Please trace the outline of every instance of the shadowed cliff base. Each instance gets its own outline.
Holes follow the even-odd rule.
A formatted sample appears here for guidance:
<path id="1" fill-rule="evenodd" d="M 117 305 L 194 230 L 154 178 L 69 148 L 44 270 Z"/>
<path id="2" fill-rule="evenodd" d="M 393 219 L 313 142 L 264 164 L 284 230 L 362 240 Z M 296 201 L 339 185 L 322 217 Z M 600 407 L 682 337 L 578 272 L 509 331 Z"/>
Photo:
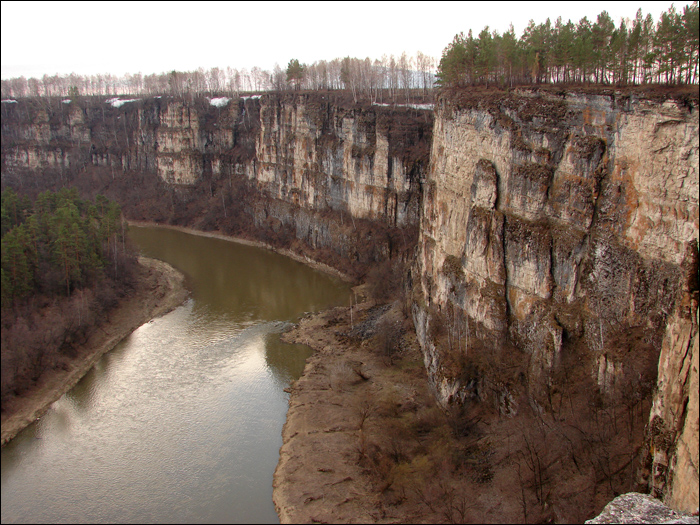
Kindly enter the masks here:
<path id="1" fill-rule="evenodd" d="M 400 301 L 384 304 L 362 299 L 366 286 L 356 288 L 357 306 L 340 308 L 303 318 L 283 339 L 289 342 L 308 344 L 317 352 L 309 358 L 303 375 L 291 388 L 290 407 L 283 433 L 284 442 L 275 476 L 273 497 L 282 522 L 462 523 L 581 522 L 596 515 L 615 495 L 635 489 L 635 462 L 638 443 L 642 441 L 648 406 L 605 405 L 600 399 L 590 399 L 591 381 L 584 373 L 569 376 L 566 390 L 554 395 L 553 412 L 537 416 L 528 411 L 505 417 L 496 407 L 481 403 L 445 411 L 436 404 L 413 328 Z"/>

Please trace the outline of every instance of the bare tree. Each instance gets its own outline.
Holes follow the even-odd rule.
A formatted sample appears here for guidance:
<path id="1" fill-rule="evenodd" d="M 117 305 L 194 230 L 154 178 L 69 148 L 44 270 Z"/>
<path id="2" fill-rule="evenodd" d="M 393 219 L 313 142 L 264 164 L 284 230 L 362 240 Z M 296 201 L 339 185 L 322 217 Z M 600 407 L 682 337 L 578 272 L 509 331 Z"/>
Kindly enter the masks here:
<path id="1" fill-rule="evenodd" d="M 11 79 L 10 83 L 12 88 L 13 96 L 22 97 L 26 96 L 27 91 L 28 87 L 27 81 L 24 76 L 18 77 L 20 78 Z"/>
<path id="2" fill-rule="evenodd" d="M 282 70 L 278 63 L 275 63 L 273 70 L 272 77 L 272 86 L 274 90 L 279 91 L 285 90 L 287 87 L 286 77 L 286 73 Z"/>
<path id="3" fill-rule="evenodd" d="M 428 90 L 432 87 L 432 71 L 434 67 L 434 62 L 433 58 L 418 51 L 416 59 L 416 67 L 420 74 L 421 81 L 422 85 L 420 86 L 422 89 L 424 94 L 427 94 Z"/>
<path id="4" fill-rule="evenodd" d="M 398 88 L 399 80 L 399 68 L 397 62 L 392 54 L 389 59 L 389 91 L 392 98 L 394 97 Z"/>
<path id="5" fill-rule="evenodd" d="M 206 78 L 207 90 L 212 94 L 220 92 L 222 89 L 223 72 L 217 67 L 212 67 L 206 74 Z"/>
<path id="6" fill-rule="evenodd" d="M 399 60 L 399 65 L 401 84 L 402 89 L 404 90 L 406 102 L 408 103 L 410 98 L 410 91 L 412 87 L 412 60 L 403 52 Z"/>
<path id="7" fill-rule="evenodd" d="M 333 59 L 328 65 L 329 88 L 334 90 L 341 89 L 342 85 L 341 76 L 342 63 L 340 59 Z"/>

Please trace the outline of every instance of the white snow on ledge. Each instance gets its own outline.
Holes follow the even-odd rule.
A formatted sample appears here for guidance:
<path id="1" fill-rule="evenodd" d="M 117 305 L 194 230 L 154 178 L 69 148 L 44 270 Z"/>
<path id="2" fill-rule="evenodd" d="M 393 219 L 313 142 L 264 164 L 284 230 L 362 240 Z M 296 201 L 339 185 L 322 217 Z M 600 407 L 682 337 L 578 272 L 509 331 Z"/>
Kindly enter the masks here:
<path id="1" fill-rule="evenodd" d="M 116 108 L 120 107 L 124 104 L 140 100 L 141 99 L 133 99 L 121 100 L 118 98 L 113 98 L 106 101 L 106 103 L 110 104 Z"/>
<path id="2" fill-rule="evenodd" d="M 261 95 L 255 95 L 251 96 L 247 96 L 241 97 L 243 101 L 250 99 L 259 99 L 263 96 Z"/>
<path id="3" fill-rule="evenodd" d="M 374 105 L 386 107 L 405 107 L 422 110 L 434 110 L 434 104 L 396 104 L 374 103 Z"/>
<path id="4" fill-rule="evenodd" d="M 213 106 L 218 107 L 223 107 L 227 105 L 231 99 L 226 97 L 221 97 L 217 98 L 212 98 L 209 103 Z"/>
<path id="5" fill-rule="evenodd" d="M 71 102 L 71 100 L 69 99 L 65 99 L 67 100 L 62 100 L 62 103 L 66 104 L 70 104 Z"/>
<path id="6" fill-rule="evenodd" d="M 19 103 L 15 100 L 11 99 L 4 99 L 0 101 L 2 103 Z"/>

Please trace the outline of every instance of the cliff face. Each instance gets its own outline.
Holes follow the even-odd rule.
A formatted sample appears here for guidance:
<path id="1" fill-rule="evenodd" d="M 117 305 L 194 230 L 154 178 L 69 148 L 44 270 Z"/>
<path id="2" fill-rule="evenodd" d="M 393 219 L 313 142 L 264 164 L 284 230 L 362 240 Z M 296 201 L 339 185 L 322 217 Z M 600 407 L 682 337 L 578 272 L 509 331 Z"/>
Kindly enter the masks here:
<path id="1" fill-rule="evenodd" d="M 537 412 L 549 411 L 563 370 L 581 369 L 592 379 L 603 399 L 647 398 L 655 386 L 657 367 L 659 380 L 648 440 L 665 443 L 651 447 L 649 484 L 681 507 L 697 506 L 697 429 L 698 107 L 606 96 L 537 94 L 532 92 L 496 98 L 443 98 L 437 108 L 428 185 L 424 190 L 418 259 L 414 272 L 414 316 L 429 374 L 442 405 L 469 404 L 472 400 L 491 401 L 503 414 L 515 415 L 525 401 Z M 664 491 L 668 468 L 677 472 L 673 492 Z"/>
<path id="2" fill-rule="evenodd" d="M 138 170 L 157 173 L 163 180 L 175 184 L 193 185 L 197 182 L 212 162 L 205 155 L 217 157 L 228 153 L 234 144 L 234 133 L 238 131 L 237 118 L 244 102 L 231 104 L 224 108 L 210 107 L 206 101 L 188 102 L 157 97 L 147 100 L 134 99 L 122 102 L 98 100 L 70 101 L 51 100 L 47 101 L 23 100 L 16 104 L 3 104 L 3 138 L 2 161 L 5 174 L 30 170 L 58 171 L 63 173 L 76 172 L 88 165 L 100 166 L 121 171 Z"/>
<path id="3" fill-rule="evenodd" d="M 255 176 L 257 183 L 272 197 L 316 210 L 330 209 L 349 212 L 355 218 L 381 219 L 397 225 L 417 224 L 419 209 L 418 179 L 422 166 L 414 164 L 417 159 L 407 159 L 405 151 L 399 151 L 392 134 L 396 131 L 394 125 L 409 126 L 417 141 L 429 137 L 430 116 L 409 116 L 378 107 L 372 111 L 356 111 L 333 106 L 317 98 L 297 97 L 280 104 L 263 104 L 260 115 L 261 129 L 256 144 L 260 165 Z M 396 142 L 403 137 L 396 136 Z"/>
<path id="4" fill-rule="evenodd" d="M 287 96 L 276 97 L 262 96 L 259 114 L 260 130 L 256 137 L 254 160 L 245 167 L 245 174 L 268 199 L 268 203 L 256 215 L 256 225 L 279 224 L 293 229 L 295 238 L 303 240 L 314 248 L 332 248 L 341 258 L 364 263 L 387 258 L 396 250 L 407 252 L 416 239 L 409 234 L 407 243 L 402 234 L 401 249 L 386 241 L 380 229 L 416 231 L 420 209 L 420 179 L 427 169 L 432 123 L 432 112 L 400 108 L 394 111 L 376 106 L 362 109 L 344 106 L 322 96 Z M 364 227 L 358 227 L 357 218 L 363 222 Z"/>
<path id="5" fill-rule="evenodd" d="M 389 255 L 396 249 L 382 236 L 371 235 L 370 228 L 416 230 L 420 208 L 420 180 L 427 168 L 432 126 L 432 111 L 348 104 L 334 94 L 280 94 L 228 100 L 183 100 L 164 97 L 126 101 L 22 101 L 16 104 L 3 103 L 3 175 L 34 177 L 39 170 L 64 176 L 91 166 L 107 168 L 125 178 L 132 171 L 155 173 L 164 181 L 186 193 L 204 187 L 212 198 L 216 189 L 239 187 L 248 182 L 255 191 L 245 202 L 229 202 L 229 206 L 244 207 L 257 228 L 278 233 L 282 230 L 314 248 L 334 250 L 339 257 L 367 263 Z M 410 248 L 411 242 L 404 242 L 403 252 Z"/>

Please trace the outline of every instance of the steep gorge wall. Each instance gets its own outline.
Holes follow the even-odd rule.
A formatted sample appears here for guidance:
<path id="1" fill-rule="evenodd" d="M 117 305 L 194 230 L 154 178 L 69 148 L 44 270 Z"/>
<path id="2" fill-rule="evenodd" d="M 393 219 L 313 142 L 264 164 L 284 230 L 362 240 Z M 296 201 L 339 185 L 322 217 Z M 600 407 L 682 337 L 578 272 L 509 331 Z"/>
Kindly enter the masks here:
<path id="1" fill-rule="evenodd" d="M 268 198 L 270 203 L 256 213 L 256 224 L 279 224 L 293 228 L 295 238 L 304 240 L 313 248 L 333 248 L 340 258 L 364 264 L 388 258 L 400 252 L 406 256 L 413 247 L 419 219 L 421 192 L 420 181 L 427 170 L 432 127 L 432 112 L 407 108 L 390 109 L 377 106 L 354 107 L 329 99 L 327 95 L 281 95 L 269 104 L 263 96 L 260 111 L 260 131 L 257 137 L 254 169 L 247 169 L 247 176 Z"/>
<path id="2" fill-rule="evenodd" d="M 337 94 L 287 94 L 244 97 L 215 105 L 208 99 L 184 100 L 165 97 L 116 102 L 100 100 L 62 101 L 23 100 L 16 103 L 3 103 L 3 137 L 2 160 L 3 176 L 32 184 L 32 177 L 46 176 L 50 172 L 61 178 L 91 167 L 111 169 L 113 176 L 128 177 L 135 171 L 155 173 L 164 181 L 186 195 L 205 187 L 219 216 L 226 214 L 226 206 L 243 208 L 259 231 L 296 238 L 314 249 L 334 251 L 336 257 L 366 264 L 400 252 L 408 253 L 415 242 L 420 206 L 420 180 L 427 168 L 432 126 L 432 112 L 404 107 L 393 108 L 350 103 Z M 236 202 L 231 188 L 247 185 L 254 191 L 244 191 L 245 202 Z"/>
<path id="3" fill-rule="evenodd" d="M 186 101 L 167 97 L 156 97 L 148 99 L 124 100 L 120 103 L 98 98 L 84 99 L 77 101 L 49 99 L 24 99 L 14 103 L 3 102 L 2 167 L 4 175 L 26 172 L 30 177 L 45 177 L 48 172 L 76 173 L 88 166 L 106 167 L 123 172 L 139 170 L 158 174 L 163 180 L 172 184 L 192 185 L 198 182 L 207 170 L 211 171 L 212 157 L 216 158 L 216 165 L 223 158 L 249 157 L 251 134 L 251 127 L 241 122 L 240 115 L 245 111 L 246 101 L 242 100 L 222 108 L 212 107 L 207 100 Z M 238 150 L 232 153 L 233 145 L 239 145 Z"/>
<path id="4" fill-rule="evenodd" d="M 698 290 L 698 104 L 663 103 L 624 97 L 526 92 L 516 94 L 443 96 L 436 110 L 430 171 L 424 194 L 417 262 L 413 272 L 414 317 L 429 374 L 442 405 L 467 405 L 476 401 L 489 401 L 504 415 L 514 415 L 527 403 L 536 413 L 551 410 L 558 374 L 581 370 L 604 398 L 631 399 L 649 397 L 656 386 L 658 357 L 661 349 L 657 388 L 647 440 L 646 472 L 640 473 L 653 491 L 673 500 L 677 508 L 694 511 L 698 500 L 697 318 Z"/>

